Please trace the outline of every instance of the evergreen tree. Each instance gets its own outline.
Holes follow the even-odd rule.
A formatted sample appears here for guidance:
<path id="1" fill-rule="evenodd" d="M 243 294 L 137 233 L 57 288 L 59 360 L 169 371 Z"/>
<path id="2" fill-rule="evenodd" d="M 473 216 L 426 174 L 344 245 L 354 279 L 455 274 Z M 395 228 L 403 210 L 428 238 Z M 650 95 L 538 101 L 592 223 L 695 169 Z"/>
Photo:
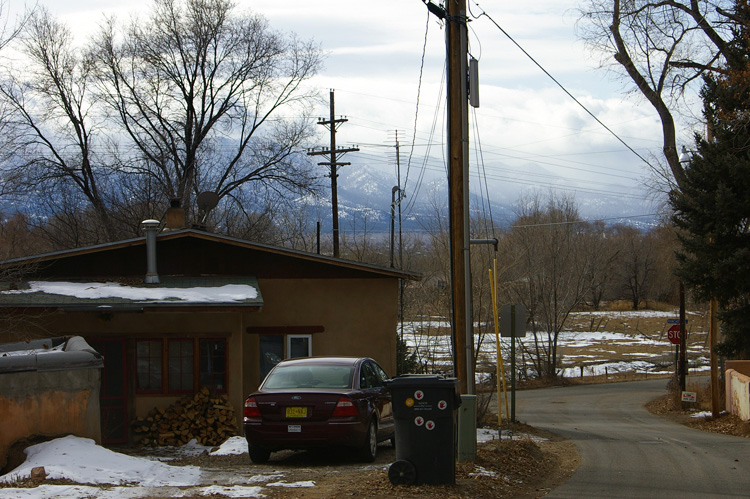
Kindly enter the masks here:
<path id="1" fill-rule="evenodd" d="M 702 93 L 704 112 L 709 132 L 706 138 L 696 136 L 696 152 L 685 169 L 685 178 L 679 189 L 669 195 L 674 212 L 673 218 L 682 246 L 678 254 L 678 275 L 695 290 L 698 298 L 708 300 L 713 297 L 718 299 L 723 340 L 719 346 L 719 353 L 730 358 L 750 358 L 750 39 L 750 6 L 748 0 L 738 0 L 735 7 L 734 35 L 724 64 L 720 70 L 706 78 Z"/>
<path id="2" fill-rule="evenodd" d="M 407 374 L 411 374 L 420 372 L 420 365 L 415 351 L 410 352 L 407 344 L 397 333 L 397 371 L 396 375 Z"/>

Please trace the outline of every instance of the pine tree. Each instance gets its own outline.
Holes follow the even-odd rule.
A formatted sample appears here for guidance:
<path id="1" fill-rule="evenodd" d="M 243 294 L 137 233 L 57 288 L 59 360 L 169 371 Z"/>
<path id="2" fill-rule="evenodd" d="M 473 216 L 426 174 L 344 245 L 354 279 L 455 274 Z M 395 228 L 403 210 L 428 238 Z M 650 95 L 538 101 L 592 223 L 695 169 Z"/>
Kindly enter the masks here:
<path id="1" fill-rule="evenodd" d="M 735 18 L 734 36 L 725 63 L 719 71 L 705 78 L 701 96 L 710 137 L 696 137 L 696 152 L 685 169 L 685 182 L 670 194 L 670 202 L 674 211 L 673 220 L 678 229 L 681 248 L 677 255 L 679 264 L 678 273 L 685 283 L 694 289 L 698 298 L 706 300 L 715 297 L 719 304 L 723 340 L 719 346 L 719 353 L 730 358 L 750 358 L 750 6 L 747 0 L 738 0 L 735 6 Z"/>

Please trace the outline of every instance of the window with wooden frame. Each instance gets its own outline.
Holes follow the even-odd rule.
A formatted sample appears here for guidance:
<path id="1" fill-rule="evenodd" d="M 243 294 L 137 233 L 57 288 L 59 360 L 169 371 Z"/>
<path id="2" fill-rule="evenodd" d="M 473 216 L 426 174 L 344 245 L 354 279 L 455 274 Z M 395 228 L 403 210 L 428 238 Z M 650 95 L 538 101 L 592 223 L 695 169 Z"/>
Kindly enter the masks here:
<path id="1" fill-rule="evenodd" d="M 225 339 L 205 338 L 171 338 L 167 339 L 136 340 L 137 394 L 169 394 L 192 393 L 205 386 L 219 393 L 226 392 L 227 370 L 227 348 Z"/>

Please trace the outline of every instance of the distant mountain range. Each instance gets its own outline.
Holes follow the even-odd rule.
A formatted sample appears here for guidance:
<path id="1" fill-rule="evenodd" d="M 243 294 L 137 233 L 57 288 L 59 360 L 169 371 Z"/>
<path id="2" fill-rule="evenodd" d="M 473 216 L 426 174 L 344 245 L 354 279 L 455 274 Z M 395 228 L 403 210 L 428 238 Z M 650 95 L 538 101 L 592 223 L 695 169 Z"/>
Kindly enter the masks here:
<path id="1" fill-rule="evenodd" d="M 383 171 L 371 167 L 353 164 L 339 169 L 338 186 L 339 220 L 341 232 L 362 231 L 366 228 L 369 233 L 390 232 L 392 190 L 397 180 Z M 602 220 L 608 225 L 623 224 L 646 229 L 655 225 L 658 221 L 652 202 L 642 199 L 644 190 L 634 187 L 625 194 L 617 196 L 567 190 L 575 199 L 582 220 Z M 472 215 L 482 212 L 487 219 L 491 215 L 496 227 L 504 228 L 510 226 L 516 217 L 514 210 L 521 195 L 537 192 L 544 198 L 549 190 L 532 184 L 524 185 L 491 181 L 487 189 L 473 177 L 470 181 L 470 208 Z M 417 185 L 417 181 L 409 180 L 404 187 L 405 197 L 402 202 L 402 230 L 407 232 L 424 230 L 425 226 L 435 215 L 437 205 L 447 215 L 448 199 L 447 179 L 434 176 Z M 317 217 L 324 229 L 331 227 L 331 203 L 329 186 L 321 197 L 304 199 L 313 218 Z M 612 185 L 612 192 L 623 193 L 623 185 Z M 565 189 L 567 182 L 561 178 L 556 187 Z M 486 190 L 492 198 L 490 205 L 486 200 Z"/>
<path id="2" fill-rule="evenodd" d="M 340 168 L 338 174 L 339 227 L 342 233 L 352 233 L 386 234 L 390 233 L 392 190 L 397 183 L 395 175 L 353 160 L 351 165 Z M 581 192 L 572 188 L 573 183 L 563 178 L 556 178 L 538 165 L 530 163 L 524 173 L 524 178 L 544 178 L 544 185 L 554 185 L 556 191 L 569 193 L 574 196 L 582 220 L 603 220 L 608 225 L 623 224 L 646 229 L 658 223 L 653 203 L 645 199 L 643 188 L 633 187 L 627 190 L 621 185 L 611 185 L 611 191 L 620 195 L 603 195 L 609 188 L 598 183 L 596 190 Z M 433 172 L 426 172 L 422 181 L 412 178 L 402 183 L 405 196 L 401 203 L 402 232 L 420 232 L 430 226 L 439 209 L 446 218 L 449 203 L 447 179 Z M 472 216 L 481 213 L 486 219 L 491 217 L 496 227 L 507 228 L 516 219 L 515 208 L 522 196 L 537 193 L 545 199 L 549 188 L 534 185 L 532 181 L 522 184 L 491 180 L 486 188 L 475 176 L 470 181 L 470 208 Z M 308 220 L 321 222 L 322 230 L 329 231 L 331 227 L 331 196 L 329 184 L 324 184 L 323 194 L 316 196 L 307 196 L 296 201 L 306 210 Z M 18 200 L 0 199 L 0 212 L 6 215 L 18 211 L 39 215 L 37 202 L 33 199 L 23 198 Z M 487 191 L 491 196 L 491 203 L 487 203 Z"/>

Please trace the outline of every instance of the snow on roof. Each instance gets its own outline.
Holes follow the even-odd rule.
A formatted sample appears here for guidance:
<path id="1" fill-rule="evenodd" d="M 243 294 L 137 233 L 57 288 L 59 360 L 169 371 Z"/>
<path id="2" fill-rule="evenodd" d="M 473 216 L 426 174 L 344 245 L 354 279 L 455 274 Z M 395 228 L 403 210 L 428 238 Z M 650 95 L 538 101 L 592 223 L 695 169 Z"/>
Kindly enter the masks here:
<path id="1" fill-rule="evenodd" d="M 230 302 L 238 302 L 257 298 L 258 294 L 256 287 L 245 284 L 230 284 L 214 287 L 171 288 L 163 287 L 143 287 L 127 286 L 113 282 L 69 282 L 29 281 L 29 289 L 1 291 L 1 294 L 43 293 L 66 296 L 82 299 L 91 299 L 114 298 L 145 302 L 170 302 L 177 301 L 195 303 L 215 302 L 219 303 Z"/>

